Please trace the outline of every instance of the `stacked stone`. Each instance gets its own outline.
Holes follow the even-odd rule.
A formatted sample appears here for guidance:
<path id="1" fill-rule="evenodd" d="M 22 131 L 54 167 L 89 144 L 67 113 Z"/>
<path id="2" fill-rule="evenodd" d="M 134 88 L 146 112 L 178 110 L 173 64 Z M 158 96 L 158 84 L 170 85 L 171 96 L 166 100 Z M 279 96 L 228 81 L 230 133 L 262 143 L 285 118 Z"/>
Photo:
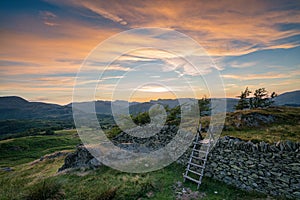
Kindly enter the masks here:
<path id="1" fill-rule="evenodd" d="M 214 149 L 210 152 L 205 171 L 205 176 L 212 177 L 216 179 L 235 186 L 242 189 L 249 190 L 253 190 L 264 193 L 278 196 L 279 195 L 289 198 L 300 198 L 300 143 L 290 142 L 292 141 L 280 142 L 274 144 L 270 144 L 263 142 L 258 143 L 246 142 L 236 138 L 229 137 L 225 137 L 219 139 Z M 180 158 L 182 159 L 180 163 L 186 163 L 188 158 L 187 154 Z"/>
<path id="2" fill-rule="evenodd" d="M 161 130 L 156 132 L 158 133 L 152 136 L 148 137 L 145 136 L 152 134 L 153 134 L 153 131 L 158 130 L 157 127 L 152 127 L 154 128 L 148 127 L 145 128 L 141 127 L 137 127 L 126 132 L 127 133 L 123 132 L 114 138 L 112 140 L 113 144 L 127 150 L 142 150 L 143 152 L 154 151 L 164 147 L 167 144 L 173 139 L 176 134 L 178 130 L 178 127 L 174 125 L 168 126 L 170 125 L 166 125 L 161 128 Z M 135 133 L 139 133 L 143 138 L 139 137 L 135 137 L 130 134 L 130 132 Z"/>
<path id="3" fill-rule="evenodd" d="M 225 138 L 220 138 L 213 149 L 209 154 L 204 175 L 224 182 L 245 190 L 253 190 L 264 193 L 278 196 L 281 195 L 287 198 L 293 198 L 300 199 L 300 143 L 288 141 L 269 144 L 264 142 L 256 143 L 244 141 L 236 138 L 226 136 Z M 128 150 L 141 149 L 145 152 L 155 150 L 164 146 L 169 143 L 178 131 L 177 126 L 165 126 L 159 133 L 148 138 L 142 138 L 134 137 L 126 133 L 122 133 L 112 140 L 114 144 Z M 102 165 L 82 146 L 78 146 L 77 151 L 68 155 L 65 160 L 65 163 L 60 170 L 71 168 L 85 167 L 96 168 Z M 186 152 L 177 162 L 185 166 L 188 161 L 192 146 Z"/>

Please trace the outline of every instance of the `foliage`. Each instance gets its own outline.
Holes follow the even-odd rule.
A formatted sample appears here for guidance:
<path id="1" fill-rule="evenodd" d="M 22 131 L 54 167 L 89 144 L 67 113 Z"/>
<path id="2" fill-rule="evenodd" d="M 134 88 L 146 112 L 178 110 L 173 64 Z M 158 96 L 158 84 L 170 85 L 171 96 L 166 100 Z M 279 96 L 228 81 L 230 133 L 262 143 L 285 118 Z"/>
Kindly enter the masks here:
<path id="1" fill-rule="evenodd" d="M 149 113 L 150 112 L 152 116 L 163 114 L 161 110 L 157 108 L 153 108 L 155 109 L 152 109 L 148 112 L 143 112 L 139 113 L 136 115 L 131 115 L 131 118 L 134 123 L 138 125 L 143 125 L 151 122 L 151 119 Z M 177 106 L 173 108 L 168 108 L 170 107 L 166 106 L 164 108 L 166 112 L 167 116 L 166 123 L 168 124 L 172 123 L 177 124 L 179 124 L 180 120 L 180 116 L 181 110 L 180 106 Z"/>
<path id="2" fill-rule="evenodd" d="M 33 136 L 46 134 L 46 135 L 50 134 L 51 135 L 54 131 L 66 129 L 71 129 L 75 127 L 73 120 L 50 120 L 46 119 L 24 120 L 11 119 L 7 120 L 0 120 L 0 140 L 20 137 L 29 136 Z M 97 116 L 99 123 L 101 126 L 101 128 L 106 129 L 110 128 L 114 121 L 113 122 L 113 117 L 109 115 L 99 114 Z"/>
<path id="3" fill-rule="evenodd" d="M 180 116 L 181 112 L 181 108 L 179 105 L 171 109 L 167 106 L 165 107 L 167 114 L 167 118 L 166 123 L 168 124 L 179 125 L 181 119 Z"/>
<path id="4" fill-rule="evenodd" d="M 116 124 L 115 126 L 114 126 L 111 128 L 105 131 L 106 136 L 111 139 L 112 138 L 113 138 L 120 134 L 122 131 Z"/>
<path id="5" fill-rule="evenodd" d="M 266 108 L 270 106 L 274 103 L 273 98 L 275 98 L 277 95 L 274 91 L 269 98 L 268 91 L 264 88 L 260 88 L 254 91 L 256 92 L 253 93 L 253 97 L 248 98 L 252 92 L 247 88 L 246 87 L 245 91 L 242 91 L 240 96 L 237 96 L 240 98 L 237 105 L 235 106 L 236 110 L 240 110 L 247 109 Z"/>
<path id="6" fill-rule="evenodd" d="M 51 131 L 66 129 L 72 128 L 75 126 L 74 125 L 73 121 L 67 121 L 61 120 L 63 121 L 55 120 L 4 120 L 0 121 L 0 140 L 12 138 L 28 136 L 39 135 L 43 134 L 44 132 L 48 130 L 53 130 Z"/>
<path id="7" fill-rule="evenodd" d="M 235 108 L 237 109 L 235 110 L 241 110 L 249 108 L 249 100 L 248 102 L 247 98 L 250 94 L 251 92 L 248 88 L 248 87 L 244 90 L 246 91 L 242 91 L 239 97 L 238 95 L 237 97 L 240 98 L 238 102 L 238 103 Z"/>
<path id="8" fill-rule="evenodd" d="M 148 112 L 142 112 L 135 116 L 132 116 L 132 119 L 134 123 L 138 125 L 142 125 L 145 124 L 150 123 L 151 120 Z"/>
<path id="9" fill-rule="evenodd" d="M 268 107 L 274 103 L 273 98 L 277 96 L 275 92 L 272 93 L 270 99 L 268 96 L 268 91 L 264 88 L 260 88 L 254 91 L 254 97 L 250 98 L 250 107 L 251 109 L 256 108 L 264 108 Z"/>
<path id="10" fill-rule="evenodd" d="M 42 183 L 38 183 L 31 187 L 27 193 L 24 197 L 25 200 L 45 200 L 54 199 L 58 200 L 60 199 L 64 199 L 64 194 L 61 189 L 62 185 L 62 184 L 56 181 L 52 180 L 43 180 Z"/>
<path id="11" fill-rule="evenodd" d="M 208 115 L 210 110 L 211 110 L 210 106 L 211 100 L 207 98 L 206 97 L 205 95 L 203 98 L 198 100 L 198 104 L 200 112 L 200 116 L 206 116 Z"/>

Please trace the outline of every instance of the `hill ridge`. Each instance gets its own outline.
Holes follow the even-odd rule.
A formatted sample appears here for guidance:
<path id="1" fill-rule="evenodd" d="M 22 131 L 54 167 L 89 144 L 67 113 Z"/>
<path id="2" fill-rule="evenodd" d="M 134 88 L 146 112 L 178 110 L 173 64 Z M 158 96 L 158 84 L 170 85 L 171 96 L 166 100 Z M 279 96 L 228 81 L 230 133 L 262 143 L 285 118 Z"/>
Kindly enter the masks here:
<path id="1" fill-rule="evenodd" d="M 128 103 L 129 109 L 131 113 L 136 113 L 148 111 L 151 106 L 158 103 L 163 105 L 167 105 L 171 108 L 179 104 L 177 99 L 162 99 L 152 100 L 148 102 L 138 102 L 114 101 L 107 101 L 99 100 L 87 102 L 75 102 L 64 105 L 54 104 L 50 103 L 29 101 L 21 97 L 17 96 L 2 96 L 0 99 L 0 120 L 13 119 L 72 119 L 72 104 L 82 104 L 83 109 L 84 107 L 90 108 L 90 103 L 95 103 L 96 111 L 98 114 L 111 115 L 112 113 L 110 103 L 114 103 L 115 106 L 119 106 L 124 103 Z M 293 106 L 300 107 L 300 90 L 287 92 L 279 95 L 275 99 L 275 105 L 282 106 Z M 227 112 L 233 112 L 238 99 L 233 98 L 226 98 L 227 102 Z M 218 98 L 211 98 L 215 100 L 218 100 Z"/>

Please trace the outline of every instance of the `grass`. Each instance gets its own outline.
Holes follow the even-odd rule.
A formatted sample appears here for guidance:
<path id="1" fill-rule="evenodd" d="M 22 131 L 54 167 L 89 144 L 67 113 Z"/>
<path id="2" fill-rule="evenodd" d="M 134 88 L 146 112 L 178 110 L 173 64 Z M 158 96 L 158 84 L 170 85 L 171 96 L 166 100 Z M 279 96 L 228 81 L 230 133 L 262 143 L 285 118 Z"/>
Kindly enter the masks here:
<path id="1" fill-rule="evenodd" d="M 67 174 L 57 174 L 56 171 L 63 163 L 63 157 L 54 159 L 41 161 L 33 165 L 25 164 L 18 165 L 14 171 L 0 173 L 0 183 L 2 186 L 0 189 L 1 199 L 25 199 L 29 197 L 41 197 L 49 195 L 63 197 L 65 199 L 75 200 L 86 199 L 94 200 L 99 199 L 116 199 L 120 200 L 125 199 L 146 199 L 167 200 L 175 198 L 173 186 L 177 181 L 183 181 L 181 174 L 184 172 L 184 167 L 176 164 L 173 164 L 163 169 L 154 172 L 142 174 L 133 174 L 121 172 L 104 166 L 94 171 L 88 171 L 88 172 L 77 170 Z M 204 178 L 200 191 L 206 194 L 205 199 L 239 199 L 243 196 L 243 199 L 264 198 L 267 196 L 257 193 L 252 193 L 246 192 L 212 179 L 208 178 Z M 196 192 L 196 184 L 188 182 L 183 184 Z M 149 192 L 154 194 L 150 197 L 146 197 Z"/>
<path id="2" fill-rule="evenodd" d="M 0 193 L 0 199 L 24 199 L 24 197 L 28 195 L 29 191 L 32 191 L 33 187 L 35 187 L 41 183 L 47 178 L 56 174 L 57 170 L 61 165 L 63 161 L 62 157 L 50 160 L 46 160 L 33 165 L 29 163 L 17 165 L 12 169 L 14 170 L 9 172 L 1 171 L 0 174 L 0 186 L 1 184 Z"/>
<path id="3" fill-rule="evenodd" d="M 32 163 L 31 161 L 37 159 L 46 154 L 52 153 L 56 151 L 67 150 L 71 152 L 80 141 L 75 130 L 64 130 L 60 131 L 56 131 L 54 135 L 44 135 L 30 136 L 4 140 L 0 141 L 0 167 L 11 167 L 14 171 L 0 171 L 0 200 L 13 199 L 68 199 L 73 200 L 88 199 L 93 200 L 116 199 L 120 200 L 125 199 L 146 199 L 163 200 L 174 199 L 175 195 L 173 186 L 178 181 L 183 181 L 182 174 L 186 170 L 183 166 L 175 164 L 154 172 L 141 174 L 133 174 L 117 171 L 108 167 L 104 166 L 96 170 L 87 171 L 75 170 L 69 173 L 57 173 L 58 168 L 62 166 L 64 161 L 64 157 L 60 157 L 53 159 L 46 159 L 42 161 Z M 266 141 L 271 143 L 283 140 L 300 141 L 299 109 L 279 108 L 281 109 L 257 110 L 252 112 L 260 112 L 266 114 L 276 115 L 278 119 L 276 122 L 256 128 L 245 127 L 238 129 L 233 127 L 231 130 L 223 131 L 222 135 L 228 135 L 241 138 L 245 140 Z M 199 191 L 207 195 L 202 199 L 266 199 L 267 196 L 259 193 L 251 192 L 246 192 L 213 179 L 204 177 L 203 182 Z M 227 117 L 226 125 L 228 126 L 236 120 L 235 115 L 250 113 L 251 111 L 241 111 L 231 114 Z M 187 181 L 184 186 L 196 191 L 196 184 Z"/>
<path id="4" fill-rule="evenodd" d="M 222 132 L 221 136 L 225 136 L 227 135 L 239 138 L 243 140 L 264 141 L 270 143 L 274 143 L 280 141 L 284 141 L 288 140 L 296 142 L 300 142 L 300 125 L 284 125 L 286 124 L 280 125 L 275 125 L 277 124 L 266 127 L 263 127 L 255 129 L 242 130 L 238 130 L 224 131 Z"/>
<path id="5" fill-rule="evenodd" d="M 300 108 L 277 107 L 274 108 L 250 110 L 236 111 L 232 113 L 227 113 L 223 131 L 222 132 L 221 136 L 226 136 L 226 135 L 240 138 L 244 140 L 263 141 L 270 143 L 274 143 L 280 141 L 284 141 L 288 140 L 296 142 L 300 142 Z M 258 127 L 250 127 L 243 123 L 242 119 L 252 114 L 260 114 L 266 116 L 273 116 L 275 120 L 267 123 L 259 122 L 260 123 Z M 208 127 L 210 117 L 204 117 L 201 119 L 203 127 Z"/>
<path id="6" fill-rule="evenodd" d="M 65 150 L 73 150 L 78 143 L 80 143 L 80 140 L 77 135 L 76 130 L 64 130 L 60 131 L 56 131 L 54 135 L 32 136 L 11 139 L 5 140 L 0 141 L 0 167 L 10 167 L 35 160 L 46 154 L 52 153 L 56 151 Z"/>
<path id="7" fill-rule="evenodd" d="M 64 199 L 64 193 L 61 188 L 62 186 L 60 182 L 54 181 L 53 180 L 49 181 L 43 180 L 43 182 L 41 183 L 37 183 L 26 192 L 23 198 L 26 200 L 41 200 L 56 199 L 54 200 Z"/>
<path id="8" fill-rule="evenodd" d="M 79 141 L 74 130 L 67 131 L 58 131 L 52 136 L 37 136 L 20 138 L 5 140 L 0 142 L 1 146 L 0 152 L 2 166 L 12 166 L 13 171 L 0 171 L 0 200 L 13 199 L 68 199 L 73 200 L 88 199 L 92 200 L 115 199 L 149 199 L 166 200 L 175 198 L 173 186 L 177 181 L 183 181 L 182 174 L 186 170 L 182 165 L 174 164 L 160 170 L 153 172 L 141 174 L 124 173 L 104 166 L 96 170 L 86 171 L 76 170 L 69 173 L 57 173 L 58 168 L 62 166 L 64 161 L 64 157 L 58 157 L 54 159 L 47 159 L 37 162 L 29 162 L 43 155 L 57 150 L 68 149 L 74 149 L 74 147 Z M 205 199 L 239 199 L 242 195 L 244 199 L 251 199 L 266 196 L 258 193 L 249 193 L 209 178 L 204 178 L 200 191 L 206 193 Z M 183 184 L 196 192 L 196 184 L 188 182 Z M 16 146 L 23 150 L 15 150 Z M 149 193 L 154 194 L 149 197 Z"/>

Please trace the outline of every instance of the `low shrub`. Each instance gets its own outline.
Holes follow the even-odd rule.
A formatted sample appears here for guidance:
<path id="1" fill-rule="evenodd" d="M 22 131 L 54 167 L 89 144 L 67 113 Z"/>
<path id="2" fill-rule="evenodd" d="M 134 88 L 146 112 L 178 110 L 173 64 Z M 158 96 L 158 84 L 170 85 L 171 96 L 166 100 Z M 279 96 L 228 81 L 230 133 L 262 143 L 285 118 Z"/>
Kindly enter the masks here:
<path id="1" fill-rule="evenodd" d="M 53 199 L 57 200 L 64 199 L 64 194 L 61 188 L 62 188 L 62 186 L 59 182 L 51 180 L 44 180 L 41 184 L 40 182 L 34 185 L 28 190 L 23 199 L 28 200 L 46 200 Z"/>
<path id="2" fill-rule="evenodd" d="M 117 190 L 119 189 L 115 187 L 114 187 L 112 188 L 111 188 L 105 191 L 97 197 L 96 196 L 95 200 L 113 200 L 115 198 Z"/>

